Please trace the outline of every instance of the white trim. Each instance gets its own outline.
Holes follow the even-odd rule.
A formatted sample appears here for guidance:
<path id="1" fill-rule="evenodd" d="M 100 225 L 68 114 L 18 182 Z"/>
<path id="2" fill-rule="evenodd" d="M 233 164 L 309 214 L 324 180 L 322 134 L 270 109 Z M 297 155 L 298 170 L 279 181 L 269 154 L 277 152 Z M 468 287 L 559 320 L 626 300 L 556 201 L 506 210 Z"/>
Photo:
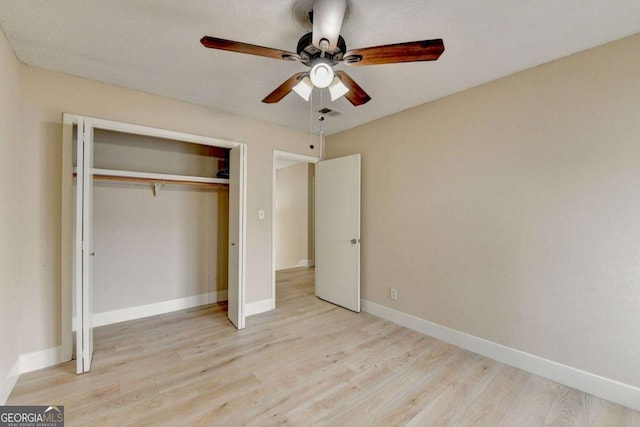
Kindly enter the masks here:
<path id="1" fill-rule="evenodd" d="M 90 118 L 92 122 L 92 127 L 100 129 L 116 131 L 127 133 L 174 140 L 196 144 L 230 148 L 240 145 L 240 143 L 222 139 L 197 135 L 175 131 L 121 122 L 66 113 L 64 113 L 64 117 L 67 117 L 69 122 L 76 123 L 78 119 L 85 118 Z"/>
<path id="2" fill-rule="evenodd" d="M 67 172 L 73 169 L 73 124 L 78 122 L 64 113 L 63 115 L 62 138 L 62 150 L 61 197 L 61 249 L 60 253 L 61 271 L 61 341 L 64 362 L 72 360 L 73 342 L 73 337 L 71 332 L 72 324 L 73 298 L 73 278 L 75 274 L 73 265 L 74 253 L 74 203 L 72 174 Z"/>
<path id="3" fill-rule="evenodd" d="M 240 164 L 241 164 L 240 196 L 241 204 L 240 203 L 241 235 L 241 249 L 240 253 L 241 273 L 241 277 L 239 277 L 239 301 L 241 317 L 241 329 L 245 329 L 246 307 L 246 287 L 247 231 L 247 211 L 248 207 L 247 202 L 247 176 L 248 170 L 247 166 L 248 156 L 248 146 L 245 144 L 240 144 L 242 152 Z"/>
<path id="4" fill-rule="evenodd" d="M 8 373 L 6 378 L 2 382 L 0 385 L 0 405 L 5 405 L 19 377 L 20 371 L 20 357 L 15 362 L 11 369 Z"/>
<path id="5" fill-rule="evenodd" d="M 512 348 L 461 332 L 366 300 L 362 299 L 362 310 L 373 315 L 465 349 L 570 387 L 602 398 L 640 412 L 640 388 L 584 371 Z"/>
<path id="6" fill-rule="evenodd" d="M 274 235 L 275 231 L 275 221 L 276 187 L 277 159 L 280 158 L 315 164 L 322 160 L 321 158 L 305 155 L 288 152 L 277 150 L 273 150 L 272 163 L 272 174 L 271 227 L 271 250 L 272 266 L 271 270 L 272 276 L 271 298 L 272 304 L 271 310 L 275 310 L 276 292 L 276 252 Z M 314 265 L 313 263 L 308 266 Z"/>
<path id="7" fill-rule="evenodd" d="M 273 150 L 273 155 L 274 161 L 278 157 L 287 159 L 292 160 L 309 163 L 318 163 L 320 160 L 320 158 L 312 156 L 294 153 L 277 150 Z M 274 164 L 275 166 L 275 161 Z"/>
<path id="8" fill-rule="evenodd" d="M 245 304 L 245 313 L 246 317 L 259 314 L 266 312 L 271 311 L 275 308 L 274 300 L 271 298 L 262 300 L 248 303 Z"/>
<path id="9" fill-rule="evenodd" d="M 309 267 L 314 266 L 314 260 L 312 259 L 302 259 L 298 261 L 298 263 L 292 268 L 298 268 Z"/>
<path id="10" fill-rule="evenodd" d="M 40 351 L 24 354 L 20 356 L 20 374 L 22 374 L 63 363 L 62 350 L 62 346 L 55 347 Z"/>
<path id="11" fill-rule="evenodd" d="M 98 327 L 138 319 L 163 314 L 227 300 L 227 291 L 216 292 L 165 301 L 157 303 L 131 307 L 105 312 L 92 314 L 92 327 Z M 76 330 L 77 324 L 75 316 L 72 322 L 74 331 Z"/>

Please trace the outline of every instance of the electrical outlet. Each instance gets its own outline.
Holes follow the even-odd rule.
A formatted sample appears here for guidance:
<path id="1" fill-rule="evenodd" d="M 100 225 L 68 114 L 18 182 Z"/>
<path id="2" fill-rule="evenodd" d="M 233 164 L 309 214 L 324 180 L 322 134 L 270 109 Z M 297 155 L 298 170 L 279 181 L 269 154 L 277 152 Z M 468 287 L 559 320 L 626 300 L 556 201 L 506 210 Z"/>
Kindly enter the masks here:
<path id="1" fill-rule="evenodd" d="M 398 292 L 397 288 L 391 287 L 390 290 L 390 299 L 395 300 L 399 299 L 398 298 Z"/>

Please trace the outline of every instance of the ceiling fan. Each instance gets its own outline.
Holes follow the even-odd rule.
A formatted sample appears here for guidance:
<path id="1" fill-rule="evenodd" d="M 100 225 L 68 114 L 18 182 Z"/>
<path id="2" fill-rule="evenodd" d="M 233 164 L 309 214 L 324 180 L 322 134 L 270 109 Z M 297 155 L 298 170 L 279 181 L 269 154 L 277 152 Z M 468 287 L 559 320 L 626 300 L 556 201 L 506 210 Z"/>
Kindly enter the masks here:
<path id="1" fill-rule="evenodd" d="M 204 47 L 272 58 L 300 62 L 311 69 L 308 71 L 296 73 L 263 99 L 263 103 L 277 103 L 293 90 L 308 101 L 314 87 L 329 89 L 332 101 L 343 95 L 354 107 L 367 103 L 371 98 L 345 71 L 333 69 L 337 64 L 343 63 L 349 66 L 360 66 L 408 62 L 437 60 L 444 51 L 443 39 L 426 40 L 347 50 L 346 43 L 340 33 L 347 6 L 347 0 L 313 0 L 313 9 L 309 14 L 313 27 L 311 32 L 302 36 L 298 42 L 296 53 L 208 36 L 204 36 L 200 41 Z"/>

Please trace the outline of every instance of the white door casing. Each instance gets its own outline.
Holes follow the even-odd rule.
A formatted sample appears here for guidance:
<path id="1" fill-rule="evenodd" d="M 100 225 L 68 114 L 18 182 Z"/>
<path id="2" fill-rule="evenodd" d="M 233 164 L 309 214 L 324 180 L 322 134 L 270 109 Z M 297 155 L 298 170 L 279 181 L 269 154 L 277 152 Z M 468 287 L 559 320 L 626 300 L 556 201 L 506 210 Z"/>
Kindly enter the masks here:
<path id="1" fill-rule="evenodd" d="M 315 284 L 316 296 L 325 300 L 356 312 L 360 312 L 360 219 L 361 193 L 360 189 L 361 161 L 360 153 L 348 156 L 319 162 L 316 166 L 315 181 L 315 232 L 316 253 Z"/>

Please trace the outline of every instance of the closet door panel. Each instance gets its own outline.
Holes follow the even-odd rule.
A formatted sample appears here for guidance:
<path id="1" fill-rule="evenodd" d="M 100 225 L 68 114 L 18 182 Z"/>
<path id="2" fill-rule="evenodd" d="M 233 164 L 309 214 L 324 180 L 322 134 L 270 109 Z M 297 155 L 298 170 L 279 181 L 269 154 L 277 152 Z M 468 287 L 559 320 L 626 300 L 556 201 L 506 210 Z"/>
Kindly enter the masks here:
<path id="1" fill-rule="evenodd" d="M 228 267 L 228 319 L 239 329 L 243 329 L 245 321 L 243 296 L 244 272 L 244 231 L 245 227 L 244 218 L 244 185 L 245 175 L 244 164 L 245 149 L 244 145 L 240 145 L 230 150 L 229 207 L 229 238 Z"/>
<path id="2" fill-rule="evenodd" d="M 84 119 L 79 119 L 77 125 L 76 137 L 74 143 L 76 148 L 77 168 L 77 183 L 75 195 L 74 249 L 73 278 L 73 296 L 76 325 L 75 347 L 76 363 L 76 374 L 84 373 L 83 362 L 83 330 L 82 326 L 83 306 L 82 295 L 83 273 L 82 265 L 83 263 L 83 232 L 83 190 L 84 174 L 85 168 L 83 167 L 84 153 L 83 134 L 84 136 Z"/>
<path id="3" fill-rule="evenodd" d="M 93 353 L 93 337 L 92 316 L 93 310 L 92 287 L 93 279 L 92 275 L 93 247 L 92 241 L 93 181 L 93 130 L 88 120 L 79 118 L 77 128 L 76 148 L 77 154 L 77 179 L 76 202 L 74 286 L 76 321 L 76 373 L 82 373 L 89 372 Z"/>
<path id="4" fill-rule="evenodd" d="M 93 323 L 92 319 L 93 309 L 93 259 L 94 255 L 93 246 L 93 155 L 94 148 L 93 139 L 93 128 L 89 121 L 85 121 L 84 131 L 83 170 L 83 255 L 82 259 L 83 267 L 83 282 L 82 289 L 83 311 L 82 319 L 83 339 L 83 350 L 82 354 L 83 364 L 83 372 L 89 372 L 93 355 Z"/>

